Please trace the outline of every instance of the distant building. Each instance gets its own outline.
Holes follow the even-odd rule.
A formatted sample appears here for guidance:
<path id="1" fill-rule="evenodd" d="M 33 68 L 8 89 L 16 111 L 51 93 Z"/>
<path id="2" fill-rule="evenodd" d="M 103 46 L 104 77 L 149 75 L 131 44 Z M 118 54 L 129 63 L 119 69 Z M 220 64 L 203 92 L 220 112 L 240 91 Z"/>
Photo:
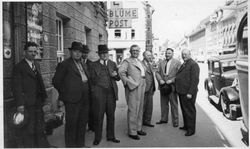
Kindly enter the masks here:
<path id="1" fill-rule="evenodd" d="M 110 56 L 110 59 L 120 64 L 123 59 L 130 57 L 129 49 L 131 45 L 136 44 L 141 48 L 141 53 L 139 57 L 142 60 L 142 54 L 146 49 L 147 47 L 152 49 L 152 27 L 149 27 L 151 23 L 149 20 L 152 20 L 152 16 L 149 12 L 150 5 L 148 3 L 141 1 L 109 1 L 107 7 L 108 8 L 109 22 L 107 28 L 109 36 L 108 37 L 108 46 L 111 51 L 109 52 Z M 124 16 L 122 11 L 127 11 L 127 15 L 132 10 L 131 14 L 134 14 L 134 16 Z M 146 40 L 151 38 L 148 45 Z M 118 15 L 115 19 L 114 15 Z M 149 29 L 149 31 L 145 30 Z"/>
<path id="2" fill-rule="evenodd" d="M 240 12 L 245 10 L 246 8 L 247 10 L 247 0 L 241 0 L 235 1 L 231 0 L 226 2 L 225 6 L 222 6 L 217 9 L 206 18 L 200 22 L 196 29 L 188 35 L 189 43 L 189 47 L 192 51 L 192 53 L 194 57 L 194 59 L 205 59 L 205 60 L 211 56 L 220 54 L 224 54 L 235 53 L 236 51 L 236 35 L 237 19 L 239 16 Z"/>

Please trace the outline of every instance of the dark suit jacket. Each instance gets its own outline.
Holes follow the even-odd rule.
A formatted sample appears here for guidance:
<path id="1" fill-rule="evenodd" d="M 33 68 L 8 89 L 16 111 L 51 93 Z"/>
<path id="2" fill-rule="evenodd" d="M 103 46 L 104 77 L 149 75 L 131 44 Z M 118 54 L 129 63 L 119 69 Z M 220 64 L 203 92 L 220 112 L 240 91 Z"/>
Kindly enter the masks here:
<path id="1" fill-rule="evenodd" d="M 83 93 L 83 89 L 82 84 L 83 86 L 81 75 L 79 71 L 72 58 L 69 58 L 67 59 L 61 63 L 59 63 L 56 69 L 56 72 L 52 80 L 52 83 L 59 93 L 59 100 L 70 103 L 77 103 L 81 98 Z M 89 79 L 89 75 L 86 64 L 82 63 L 82 66 L 86 75 L 88 79 L 88 83 L 90 82 Z"/>
<path id="2" fill-rule="evenodd" d="M 110 60 L 109 59 L 107 65 L 109 73 L 112 86 L 113 87 L 116 99 L 117 101 L 118 99 L 118 87 L 116 81 L 119 81 L 120 79 L 119 75 L 118 74 L 118 69 L 116 63 Z M 102 63 L 101 65 L 100 60 L 98 60 L 98 61 L 90 63 L 89 69 L 90 71 L 91 85 L 95 86 L 96 85 L 98 80 L 97 79 L 100 73 Z M 113 77 L 111 77 L 111 73 L 113 72 L 115 71 L 117 72 L 117 76 Z"/>
<path id="3" fill-rule="evenodd" d="M 146 87 L 145 92 L 148 92 L 149 91 L 151 86 L 153 86 L 153 92 L 155 91 L 155 87 L 154 74 L 153 69 L 151 64 L 150 63 L 148 67 L 146 60 L 143 60 L 142 62 L 146 69 L 145 73 Z"/>
<path id="4" fill-rule="evenodd" d="M 15 66 L 13 70 L 12 79 L 12 86 L 15 102 L 16 100 L 16 106 L 22 106 L 20 105 L 28 106 L 32 106 L 36 104 L 42 104 L 42 103 L 47 96 L 44 84 L 41 76 L 39 64 L 36 62 L 34 63 L 37 70 L 37 77 L 35 74 L 32 70 L 26 60 L 24 59 L 16 65 Z M 40 98 L 36 98 L 38 97 L 38 94 Z"/>
<path id="5" fill-rule="evenodd" d="M 177 93 L 182 94 L 190 94 L 194 95 L 197 93 L 198 89 L 199 77 L 200 69 L 198 65 L 194 60 L 190 59 L 187 62 L 181 66 L 176 75 L 175 81 L 176 89 Z"/>

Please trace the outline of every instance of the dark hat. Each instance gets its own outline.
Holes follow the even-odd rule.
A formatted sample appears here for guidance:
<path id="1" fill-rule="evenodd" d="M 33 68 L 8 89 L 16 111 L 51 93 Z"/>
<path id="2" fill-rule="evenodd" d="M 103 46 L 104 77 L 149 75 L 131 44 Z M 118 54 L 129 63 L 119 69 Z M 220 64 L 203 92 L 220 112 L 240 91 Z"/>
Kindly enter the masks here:
<path id="1" fill-rule="evenodd" d="M 89 53 L 90 50 L 89 50 L 88 46 L 83 44 L 82 48 L 82 52 L 85 53 Z"/>
<path id="2" fill-rule="evenodd" d="M 98 52 L 99 54 L 104 53 L 108 53 L 109 49 L 108 49 L 107 45 L 98 45 Z"/>
<path id="3" fill-rule="evenodd" d="M 169 95 L 172 91 L 172 86 L 169 84 L 165 84 L 167 83 L 160 85 L 160 90 L 162 95 Z"/>
<path id="4" fill-rule="evenodd" d="M 83 51 L 82 47 L 82 43 L 74 41 L 73 43 L 72 41 L 71 48 L 68 49 L 70 50 L 78 50 L 82 52 Z"/>

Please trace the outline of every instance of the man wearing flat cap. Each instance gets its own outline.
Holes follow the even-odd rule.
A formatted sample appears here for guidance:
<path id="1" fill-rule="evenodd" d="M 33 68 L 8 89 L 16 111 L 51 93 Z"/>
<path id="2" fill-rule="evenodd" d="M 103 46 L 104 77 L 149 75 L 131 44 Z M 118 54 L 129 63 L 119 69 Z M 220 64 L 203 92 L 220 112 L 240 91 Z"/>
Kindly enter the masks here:
<path id="1" fill-rule="evenodd" d="M 90 91 L 89 86 L 89 75 L 86 64 L 81 62 L 83 48 L 81 43 L 73 41 L 70 49 L 70 58 L 69 58 L 58 64 L 55 75 L 54 76 L 52 82 L 54 86 L 57 90 L 59 94 L 59 100 L 63 101 L 65 108 L 66 115 L 65 134 L 65 143 L 66 147 L 85 147 L 85 135 L 86 125 L 88 121 L 89 109 L 89 95 Z"/>
<path id="2" fill-rule="evenodd" d="M 99 45 L 98 48 L 98 54 L 100 58 L 98 61 L 91 63 L 90 75 L 91 85 L 91 93 L 93 102 L 94 112 L 94 124 L 95 138 L 93 143 L 94 145 L 98 145 L 101 141 L 102 137 L 102 131 L 103 125 L 104 113 L 106 113 L 107 130 L 106 134 L 107 140 L 115 143 L 119 143 L 121 141 L 116 138 L 115 137 L 115 116 L 116 102 L 118 99 L 118 88 L 116 82 L 120 80 L 120 79 L 117 72 L 118 70 L 116 63 L 110 60 L 109 61 L 109 57 L 107 45 Z"/>

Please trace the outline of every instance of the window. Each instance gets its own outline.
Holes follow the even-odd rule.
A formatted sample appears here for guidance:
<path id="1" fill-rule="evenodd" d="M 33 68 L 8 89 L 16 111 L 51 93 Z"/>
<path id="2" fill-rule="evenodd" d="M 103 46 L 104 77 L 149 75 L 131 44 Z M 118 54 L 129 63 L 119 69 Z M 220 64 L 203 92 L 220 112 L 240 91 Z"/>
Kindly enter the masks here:
<path id="1" fill-rule="evenodd" d="M 131 29 L 131 39 L 134 39 L 135 37 L 135 30 L 133 29 Z"/>
<path id="2" fill-rule="evenodd" d="M 121 36 L 121 30 L 115 30 L 114 35 L 115 33 L 115 38 L 120 38 Z"/>
<path id="3" fill-rule="evenodd" d="M 56 20 L 56 30 L 57 46 L 57 57 L 58 63 L 64 60 L 64 56 L 63 43 L 63 23 L 62 19 L 58 18 Z"/>
<path id="4" fill-rule="evenodd" d="M 235 70 L 236 68 L 235 62 L 233 61 L 227 61 L 222 63 L 221 62 L 223 72 L 230 71 L 231 70 Z"/>
<path id="5" fill-rule="evenodd" d="M 220 74 L 220 67 L 219 62 L 213 62 L 213 74 Z"/>
<path id="6" fill-rule="evenodd" d="M 240 29 L 240 38 L 237 40 L 239 40 L 239 44 L 238 53 L 240 56 L 247 56 L 248 54 L 248 28 L 247 21 L 244 21 L 244 22 L 241 28 Z"/>

